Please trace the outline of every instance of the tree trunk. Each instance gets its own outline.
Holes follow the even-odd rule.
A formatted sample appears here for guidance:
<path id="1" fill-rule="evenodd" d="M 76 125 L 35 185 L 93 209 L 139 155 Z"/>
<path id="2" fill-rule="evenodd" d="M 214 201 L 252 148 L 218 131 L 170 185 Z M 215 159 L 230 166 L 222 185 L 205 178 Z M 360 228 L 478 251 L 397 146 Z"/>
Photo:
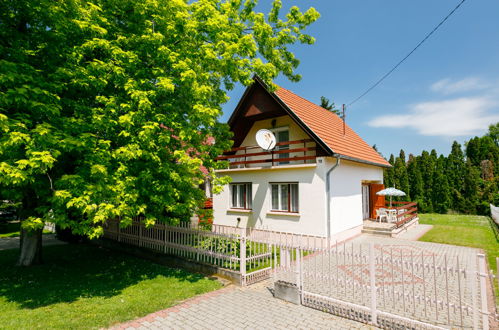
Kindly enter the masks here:
<path id="1" fill-rule="evenodd" d="M 40 264 L 42 263 L 42 229 L 32 231 L 28 231 L 24 229 L 21 229 L 20 250 L 20 255 L 17 264 L 19 266 L 28 266 Z"/>

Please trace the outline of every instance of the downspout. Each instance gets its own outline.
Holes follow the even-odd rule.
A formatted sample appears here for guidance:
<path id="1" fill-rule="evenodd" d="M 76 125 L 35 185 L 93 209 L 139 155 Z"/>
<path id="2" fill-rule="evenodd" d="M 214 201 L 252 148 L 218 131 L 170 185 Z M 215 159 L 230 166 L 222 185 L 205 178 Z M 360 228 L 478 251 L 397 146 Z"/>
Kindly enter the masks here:
<path id="1" fill-rule="evenodd" d="M 330 176 L 332 172 L 336 167 L 340 165 L 340 155 L 337 155 L 336 163 L 327 171 L 326 176 L 326 183 L 327 213 L 326 219 L 327 227 L 327 238 L 330 239 L 331 235 L 330 231 L 331 229 L 330 219 L 331 209 L 331 203 L 330 198 L 331 200 L 330 183 Z"/>

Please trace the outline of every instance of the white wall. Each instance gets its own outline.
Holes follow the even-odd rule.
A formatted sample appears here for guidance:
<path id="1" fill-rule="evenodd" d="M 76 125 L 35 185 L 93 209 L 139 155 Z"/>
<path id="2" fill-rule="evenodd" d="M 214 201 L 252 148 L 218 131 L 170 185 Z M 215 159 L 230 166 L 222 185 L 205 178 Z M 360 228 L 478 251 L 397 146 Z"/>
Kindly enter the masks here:
<path id="1" fill-rule="evenodd" d="M 218 171 L 218 175 L 229 175 L 234 183 L 241 182 L 252 182 L 253 208 L 251 212 L 247 212 L 230 209 L 230 193 L 227 185 L 222 193 L 213 197 L 214 213 L 214 224 L 242 227 L 250 227 L 301 234 L 325 236 L 327 231 L 326 216 L 327 211 L 325 181 L 326 171 L 336 163 L 336 159 L 331 157 L 319 157 L 316 164 L 285 166 L 277 166 L 270 168 L 260 169 L 256 168 L 224 170 Z M 362 209 L 362 196 L 361 187 L 364 182 L 383 183 L 383 168 L 345 160 L 341 160 L 340 164 L 330 175 L 331 193 L 331 210 L 330 223 L 331 237 L 342 240 L 361 232 L 363 222 Z M 299 182 L 299 216 L 269 214 L 271 203 L 270 182 Z"/>
<path id="2" fill-rule="evenodd" d="M 322 164 L 315 164 L 284 166 L 277 166 L 270 169 L 243 169 L 219 171 L 218 175 L 228 175 L 232 177 L 232 182 L 252 182 L 253 208 L 251 213 L 233 210 L 230 209 L 230 190 L 227 185 L 223 192 L 213 197 L 214 209 L 214 224 L 243 227 L 249 227 L 293 233 L 322 236 L 326 236 L 325 211 L 325 189 L 324 178 L 320 175 L 324 172 Z M 299 215 L 282 215 L 270 214 L 271 204 L 270 182 L 299 182 Z M 237 218 L 241 219 L 238 223 Z"/>
<path id="3" fill-rule="evenodd" d="M 250 227 L 294 233 L 327 236 L 327 226 L 326 222 L 327 212 L 325 178 L 327 170 L 336 163 L 336 159 L 331 157 L 317 157 L 317 163 L 305 164 L 301 161 L 293 162 L 289 165 L 271 166 L 271 163 L 264 163 L 252 164 L 250 168 L 236 168 L 217 171 L 218 175 L 227 175 L 231 177 L 233 183 L 252 183 L 253 204 L 252 211 L 230 209 L 230 190 L 227 185 L 221 194 L 213 196 L 214 216 L 214 224 L 243 227 Z M 361 186 L 363 182 L 383 183 L 383 171 L 380 167 L 342 160 L 340 164 L 331 174 L 331 203 L 330 232 L 332 237 L 340 237 L 351 236 L 360 231 L 363 223 Z M 271 209 L 271 201 L 270 182 L 299 182 L 299 215 L 282 214 L 278 215 L 269 213 Z M 287 115 L 255 122 L 240 146 L 256 146 L 255 135 L 258 130 L 263 128 L 270 129 L 272 120 L 276 120 L 275 127 L 289 127 L 290 140 L 309 139 L 308 135 Z M 246 159 L 261 159 L 256 156 Z M 316 145 L 312 143 L 306 147 Z M 303 152 L 296 156 L 303 156 Z M 295 148 L 302 147 L 296 144 Z"/>
<path id="4" fill-rule="evenodd" d="M 331 227 L 331 237 L 339 233 L 352 228 L 363 225 L 362 206 L 362 196 L 361 187 L 363 182 L 379 183 L 383 183 L 383 168 L 345 160 L 341 160 L 339 166 L 332 172 L 330 177 L 331 197 Z M 335 158 L 328 157 L 326 160 L 326 171 L 333 166 L 336 162 Z"/>

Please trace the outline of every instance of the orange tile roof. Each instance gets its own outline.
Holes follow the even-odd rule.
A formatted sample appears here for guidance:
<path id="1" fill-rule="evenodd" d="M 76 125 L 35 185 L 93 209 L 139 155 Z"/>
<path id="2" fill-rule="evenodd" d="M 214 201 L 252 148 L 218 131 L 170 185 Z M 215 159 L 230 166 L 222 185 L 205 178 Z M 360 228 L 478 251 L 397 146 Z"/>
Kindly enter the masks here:
<path id="1" fill-rule="evenodd" d="M 334 113 L 323 108 L 303 98 L 280 86 L 274 94 L 295 114 L 296 114 L 303 123 L 313 132 L 335 153 L 356 160 L 377 164 L 383 166 L 391 166 L 380 154 L 369 145 L 347 125 L 345 125 L 345 136 L 343 133 L 343 122 L 341 118 Z"/>

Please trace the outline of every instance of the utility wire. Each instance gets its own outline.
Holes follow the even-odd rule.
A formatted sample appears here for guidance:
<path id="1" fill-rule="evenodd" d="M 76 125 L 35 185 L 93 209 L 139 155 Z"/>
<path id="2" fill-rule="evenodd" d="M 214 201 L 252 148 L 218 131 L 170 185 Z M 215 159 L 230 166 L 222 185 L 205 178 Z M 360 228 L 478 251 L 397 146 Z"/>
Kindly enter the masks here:
<path id="1" fill-rule="evenodd" d="M 347 105 L 350 106 L 359 100 L 367 94 L 377 86 L 384 80 L 394 71 L 411 55 L 428 39 L 430 38 L 432 34 L 438 30 L 444 23 L 466 0 L 462 0 L 436 27 L 429 33 L 427 34 L 423 40 L 418 43 L 416 47 L 415 47 L 401 60 L 389 71 L 363 93 Z"/>

